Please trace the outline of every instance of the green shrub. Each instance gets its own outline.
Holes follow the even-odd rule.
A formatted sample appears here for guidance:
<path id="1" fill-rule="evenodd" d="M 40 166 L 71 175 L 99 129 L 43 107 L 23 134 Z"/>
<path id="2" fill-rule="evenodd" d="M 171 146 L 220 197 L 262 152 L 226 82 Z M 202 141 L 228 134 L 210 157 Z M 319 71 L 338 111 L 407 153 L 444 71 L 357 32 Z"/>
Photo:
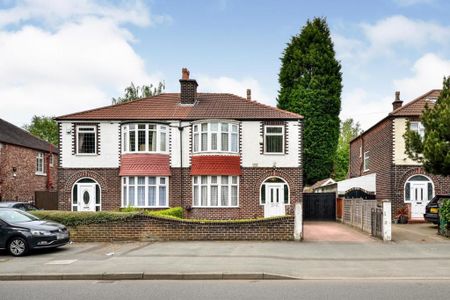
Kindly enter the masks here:
<path id="1" fill-rule="evenodd" d="M 439 210 L 440 217 L 444 220 L 448 222 L 450 221 L 450 200 L 445 200 L 442 205 L 440 209 Z"/>
<path id="2" fill-rule="evenodd" d="M 80 212 L 58 211 L 32 211 L 31 213 L 37 217 L 41 219 L 49 220 L 57 222 L 63 224 L 67 226 L 72 226 L 85 225 L 97 223 L 104 223 L 116 221 L 121 221 L 133 218 L 142 213 L 134 212 Z"/>
<path id="3" fill-rule="evenodd" d="M 167 209 L 158 211 L 146 211 L 145 214 L 152 216 L 158 216 L 174 218 L 181 219 L 183 218 L 183 211 L 184 211 L 182 207 L 175 207 Z"/>
<path id="4" fill-rule="evenodd" d="M 120 208 L 119 211 L 122 212 L 141 212 L 144 210 L 139 208 L 129 206 L 125 208 Z"/>

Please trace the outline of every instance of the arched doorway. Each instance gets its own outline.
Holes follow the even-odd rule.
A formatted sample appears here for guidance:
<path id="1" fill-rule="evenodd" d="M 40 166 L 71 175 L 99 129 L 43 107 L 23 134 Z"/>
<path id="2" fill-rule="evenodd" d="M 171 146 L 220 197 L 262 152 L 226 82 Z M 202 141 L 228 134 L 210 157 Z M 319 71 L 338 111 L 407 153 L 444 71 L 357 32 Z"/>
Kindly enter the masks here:
<path id="1" fill-rule="evenodd" d="M 260 191 L 260 205 L 264 205 L 264 217 L 269 217 L 276 216 L 285 215 L 285 205 L 288 205 L 290 202 L 290 195 L 289 186 L 283 178 L 279 177 L 269 177 L 261 184 Z"/>
<path id="2" fill-rule="evenodd" d="M 90 178 L 82 178 L 77 181 L 73 186 L 72 191 L 72 211 L 101 211 L 101 192 L 100 185 L 94 180 Z"/>
<path id="3" fill-rule="evenodd" d="M 429 201 L 433 198 L 434 194 L 434 185 L 431 179 L 424 175 L 414 175 L 407 180 L 405 184 L 404 193 L 404 202 L 411 205 L 411 219 L 422 219 L 425 212 L 425 208 Z"/>

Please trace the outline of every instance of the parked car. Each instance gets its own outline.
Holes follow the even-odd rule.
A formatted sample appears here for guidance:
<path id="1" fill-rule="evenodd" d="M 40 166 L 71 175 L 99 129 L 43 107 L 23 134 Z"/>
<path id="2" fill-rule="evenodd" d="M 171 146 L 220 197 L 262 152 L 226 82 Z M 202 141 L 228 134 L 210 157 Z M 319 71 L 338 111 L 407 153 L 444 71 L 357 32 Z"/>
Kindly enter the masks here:
<path id="1" fill-rule="evenodd" d="M 425 212 L 424 217 L 426 221 L 431 222 L 435 224 L 439 224 L 439 205 L 445 200 L 450 200 L 450 195 L 437 195 L 427 204 Z"/>
<path id="2" fill-rule="evenodd" d="M 31 250 L 35 249 L 60 247 L 66 245 L 70 240 L 70 233 L 64 225 L 54 222 L 42 220 L 22 210 L 9 208 L 0 208 L 0 249 L 6 249 L 14 256 L 21 256 L 25 255 Z"/>
<path id="3" fill-rule="evenodd" d="M 0 202 L 0 208 L 12 208 L 19 209 L 25 211 L 29 211 L 40 210 L 39 208 L 34 205 L 30 203 L 24 202 L 7 201 L 5 202 Z"/>

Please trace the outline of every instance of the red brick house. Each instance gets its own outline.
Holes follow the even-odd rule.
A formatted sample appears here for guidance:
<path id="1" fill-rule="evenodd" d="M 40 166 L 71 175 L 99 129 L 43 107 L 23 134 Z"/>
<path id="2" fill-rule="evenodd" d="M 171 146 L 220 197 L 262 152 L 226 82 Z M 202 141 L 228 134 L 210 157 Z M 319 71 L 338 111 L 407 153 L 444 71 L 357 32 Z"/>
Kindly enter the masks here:
<path id="1" fill-rule="evenodd" d="M 215 219 L 249 218 L 291 214 L 295 203 L 302 201 L 302 157 L 301 150 L 302 116 L 267 106 L 251 100 L 250 90 L 246 99 L 230 94 L 197 92 L 197 81 L 189 78 L 189 70 L 183 69 L 179 93 L 167 93 L 122 104 L 114 105 L 59 117 L 61 164 L 59 172 L 59 208 L 67 210 L 114 210 L 130 206 L 151 209 L 179 206 L 186 208 L 188 217 Z"/>
<path id="2" fill-rule="evenodd" d="M 432 90 L 404 105 L 400 98 L 400 93 L 396 91 L 396 96 L 393 105 L 393 111 L 369 129 L 351 141 L 350 148 L 350 177 L 356 177 L 371 174 L 376 174 L 376 199 L 390 199 L 392 203 L 392 212 L 394 216 L 398 209 L 405 206 L 409 208 L 410 220 L 422 220 L 425 207 L 435 194 L 450 193 L 450 179 L 426 173 L 420 164 L 408 158 L 405 152 L 405 145 L 403 135 L 406 130 L 407 120 L 411 122 L 411 129 L 423 134 L 424 130 L 420 121 L 420 117 L 426 105 L 433 106 L 441 90 Z"/>
<path id="3" fill-rule="evenodd" d="M 0 118 L 0 201 L 10 200 L 29 201 L 35 200 L 35 191 L 57 191 L 58 151 L 56 147 L 32 135 L 26 131 Z"/>

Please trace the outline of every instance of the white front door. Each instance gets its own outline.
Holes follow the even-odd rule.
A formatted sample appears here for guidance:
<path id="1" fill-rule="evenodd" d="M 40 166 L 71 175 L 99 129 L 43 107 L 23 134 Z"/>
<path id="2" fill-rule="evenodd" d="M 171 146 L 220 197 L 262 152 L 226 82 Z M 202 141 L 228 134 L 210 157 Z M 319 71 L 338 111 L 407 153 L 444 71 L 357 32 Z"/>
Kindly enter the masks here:
<path id="1" fill-rule="evenodd" d="M 283 188 L 283 184 L 266 184 L 266 202 L 264 208 L 264 217 L 269 217 L 276 216 L 285 215 L 284 192 Z"/>
<path id="2" fill-rule="evenodd" d="M 411 218 L 414 219 L 422 219 L 425 212 L 425 208 L 428 203 L 431 199 L 428 199 L 428 195 L 427 182 L 411 182 Z"/>
<path id="3" fill-rule="evenodd" d="M 96 209 L 96 205 L 95 184 L 89 183 L 84 184 L 79 182 L 78 187 L 78 211 L 95 211 Z"/>

